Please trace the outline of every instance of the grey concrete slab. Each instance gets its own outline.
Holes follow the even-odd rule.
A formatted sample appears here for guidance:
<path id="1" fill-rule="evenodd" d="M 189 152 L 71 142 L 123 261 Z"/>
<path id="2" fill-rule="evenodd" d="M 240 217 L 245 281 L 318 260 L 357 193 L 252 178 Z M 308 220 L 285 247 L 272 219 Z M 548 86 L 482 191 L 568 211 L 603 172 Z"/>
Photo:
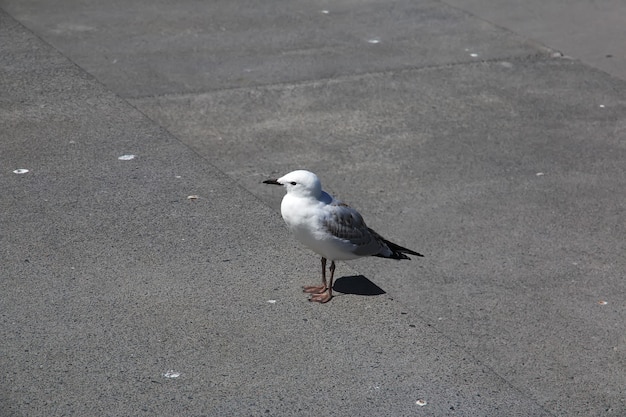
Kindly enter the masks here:
<path id="1" fill-rule="evenodd" d="M 22 286 L 7 281 L 14 309 L 28 314 L 7 328 L 31 330 L 25 341 L 53 340 L 32 350 L 43 363 L 28 358 L 10 333 L 11 390 L 0 398 L 13 410 L 92 411 L 110 408 L 110 414 L 167 413 L 305 415 L 413 414 L 442 415 L 621 415 L 625 413 L 623 212 L 624 164 L 624 84 L 574 61 L 546 59 L 549 54 L 523 39 L 531 37 L 606 70 L 596 62 L 537 36 L 544 27 L 582 47 L 616 45 L 613 20 L 604 20 L 600 40 L 563 34 L 555 12 L 542 14 L 543 22 L 506 5 L 489 10 L 530 26 L 532 34 L 496 19 L 466 4 L 482 21 L 437 2 L 270 2 L 74 4 L 2 1 L 2 6 L 123 97 L 140 97 L 132 103 L 194 148 L 199 158 L 133 112 L 111 96 L 104 106 L 96 98 L 79 94 L 92 80 L 79 70 L 71 73 L 86 83 L 32 82 L 42 74 L 32 50 L 8 56 L 6 86 L 22 86 L 6 100 L 11 139 L 2 141 L 9 163 L 34 161 L 47 168 L 45 181 L 23 193 L 31 198 L 44 188 L 51 194 L 26 219 L 15 214 L 5 222 L 11 240 L 25 230 L 38 231 L 32 250 L 12 245 L 10 260 L 22 253 L 44 254 L 48 262 L 16 275 L 28 277 Z M 244 186 L 273 208 L 279 205 L 281 190 L 262 188 L 261 178 L 304 166 L 320 172 L 326 187 L 362 210 L 371 226 L 393 239 L 426 253 L 428 258 L 414 263 L 384 263 L 379 259 L 339 266 L 342 276 L 364 275 L 388 294 L 375 297 L 348 296 L 334 300 L 329 310 L 300 310 L 297 274 L 315 276 L 315 258 L 286 246 L 259 252 L 256 244 L 268 246 L 261 231 L 250 238 L 238 229 L 221 225 L 241 208 L 252 216 L 265 216 L 271 235 L 288 238 L 278 222 L 232 182 Z M 124 172 L 137 182 L 131 185 L 106 175 L 81 178 L 93 166 L 101 173 L 113 170 L 102 155 L 113 161 L 130 147 L 154 167 Z M 218 240 L 240 256 L 210 259 L 208 275 L 197 242 L 209 248 Z M 87 265 L 76 290 L 62 278 L 77 258 Z M 257 302 L 259 287 L 245 287 L 250 274 L 257 274 L 276 291 Z M 165 237 L 150 230 L 162 211 L 158 196 L 172 204 L 162 225 Z M 86 148 L 74 147 L 94 126 L 96 132 L 112 131 L 119 144 L 101 132 Z M 59 191 L 80 196 L 50 211 L 50 201 Z M 44 61 L 66 62 L 28 37 Z M 52 131 L 68 143 L 32 140 Z M 38 99 L 17 111 L 11 106 L 30 94 Z M 23 370 L 36 364 L 47 370 L 34 379 Z M 95 191 L 97 202 L 112 206 L 107 210 L 84 203 Z M 52 180 L 75 164 L 71 181 Z M 210 204 L 212 223 L 206 224 L 205 211 L 186 210 Z M 580 1 L 567 13 L 585 21 Z M 75 363 L 98 365 L 78 377 Z M 161 377 L 170 367 L 184 374 L 175 380 Z M 234 187 L 241 197 L 216 204 Z M 124 199 L 143 198 L 141 207 L 122 205 Z M 311 365 L 328 361 L 329 353 L 336 361 L 331 369 Z M 259 306 L 287 307 L 277 316 Z M 429 403 L 415 408 L 415 391 Z M 289 354 L 267 357 L 278 345 Z M 105 394 L 89 382 L 109 383 Z M 519 35 L 492 26 L 485 19 L 507 27 Z M 183 178 L 192 178 L 184 192 L 178 188 Z M 193 207 L 184 195 L 200 194 Z M 322 409 L 302 408 L 321 399 Z M 26 310 L 22 305 L 28 298 L 38 302 Z M 56 243 L 53 233 L 72 238 Z M 93 302 L 93 294 L 112 294 Z M 542 10 L 531 3 L 525 11 Z M 96 84 L 95 96 L 106 92 Z M 106 286 L 99 278 L 114 277 Z M 215 304 L 215 297 L 233 305 Z M 111 408 L 111 398 L 123 400 Z"/>
<path id="2" fill-rule="evenodd" d="M 555 415 L 623 415 L 625 411 L 626 364 L 623 357 L 626 347 L 624 218 L 626 173 L 626 94 L 625 83 L 569 59 L 532 58 L 363 75 L 287 85 L 235 89 L 192 95 L 177 95 L 131 100 L 136 106 L 277 210 L 283 191 L 262 185 L 258 167 L 264 167 L 268 176 L 304 167 L 319 173 L 326 188 L 361 210 L 370 226 L 391 239 L 425 254 L 426 258 L 410 264 L 364 260 L 353 266 L 393 297 L 482 360 L 514 386 L 518 387 Z"/>
<path id="3" fill-rule="evenodd" d="M 446 0 L 445 2 L 471 13 L 485 20 L 506 28 L 524 37 L 551 47 L 620 78 L 626 79 L 626 25 L 626 2 L 619 0 L 590 1 L 584 0 L 574 1 L 570 0 L 508 1 L 470 0 Z"/>
<path id="4" fill-rule="evenodd" d="M 317 1 L 303 0 L 237 1 L 226 0 L 206 2 L 191 1 L 161 2 L 135 0 L 116 3 L 96 1 L 74 2 L 43 2 L 36 0 L 2 0 L 2 7 L 120 95 L 126 97 L 150 96 L 169 93 L 198 92 L 223 88 L 330 78 L 342 75 L 465 62 L 498 57 L 535 55 L 542 52 L 513 34 L 471 17 L 466 13 L 436 1 Z"/>
<path id="5" fill-rule="evenodd" d="M 390 296 L 340 296 L 324 307 L 306 302 L 299 288 L 305 276 L 316 277 L 317 261 L 294 247 L 276 213 L 197 153 L 187 147 L 12 19 L 0 11 L 0 179 L 0 240 L 2 269 L 0 282 L 1 414 L 7 416 L 120 415 L 271 415 L 275 416 L 312 415 L 550 415 L 525 390 L 511 385 L 460 345 Z M 356 271 L 343 266 L 341 273 L 354 276 Z M 119 160 L 119 155 L 135 154 L 135 159 Z M 16 168 L 30 169 L 26 174 L 13 173 Z"/>

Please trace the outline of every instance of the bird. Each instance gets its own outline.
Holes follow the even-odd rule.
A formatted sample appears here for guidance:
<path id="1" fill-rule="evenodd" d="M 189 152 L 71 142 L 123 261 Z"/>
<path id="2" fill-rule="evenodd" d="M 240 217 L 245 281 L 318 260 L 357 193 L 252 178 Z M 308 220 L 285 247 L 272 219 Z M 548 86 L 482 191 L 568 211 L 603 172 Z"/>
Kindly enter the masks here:
<path id="1" fill-rule="evenodd" d="M 368 256 L 373 256 L 397 260 L 411 260 L 407 254 L 422 257 L 424 255 L 387 240 L 367 226 L 361 214 L 356 210 L 325 192 L 317 175 L 307 170 L 295 170 L 279 178 L 264 180 L 264 184 L 279 185 L 285 187 L 286 193 L 281 202 L 281 214 L 288 228 L 301 243 L 321 256 L 322 276 L 322 285 L 303 286 L 303 291 L 311 295 L 309 301 L 324 303 L 331 301 L 335 268 L 335 261 L 351 260 Z M 326 276 L 326 265 L 330 259 L 330 277 L 328 282 Z"/>

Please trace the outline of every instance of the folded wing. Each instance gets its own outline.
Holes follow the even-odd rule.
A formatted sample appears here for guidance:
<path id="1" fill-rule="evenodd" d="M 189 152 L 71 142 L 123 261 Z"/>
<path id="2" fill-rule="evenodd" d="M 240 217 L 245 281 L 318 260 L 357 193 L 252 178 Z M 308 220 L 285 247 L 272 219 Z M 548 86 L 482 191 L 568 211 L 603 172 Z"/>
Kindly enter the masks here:
<path id="1" fill-rule="evenodd" d="M 423 255 L 389 241 L 385 239 L 366 225 L 361 215 L 356 210 L 341 202 L 333 202 L 330 206 L 331 210 L 328 216 L 325 220 L 324 225 L 329 233 L 335 237 L 346 241 L 354 245 L 353 254 L 360 256 L 376 256 L 394 259 L 411 259 L 405 253 L 421 256 Z"/>

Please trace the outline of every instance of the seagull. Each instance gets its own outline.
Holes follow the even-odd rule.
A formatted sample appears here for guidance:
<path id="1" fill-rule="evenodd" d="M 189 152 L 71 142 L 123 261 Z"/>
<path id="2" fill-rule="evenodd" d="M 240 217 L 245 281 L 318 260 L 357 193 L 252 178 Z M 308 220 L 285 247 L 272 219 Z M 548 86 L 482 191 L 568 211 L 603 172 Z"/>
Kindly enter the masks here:
<path id="1" fill-rule="evenodd" d="M 321 182 L 315 173 L 305 170 L 296 170 L 276 179 L 268 179 L 262 183 L 285 186 L 286 192 L 281 204 L 281 214 L 285 222 L 297 240 L 321 256 L 322 276 L 322 285 L 304 286 L 304 292 L 311 294 L 310 301 L 325 303 L 331 300 L 335 265 L 335 261 L 356 259 L 367 256 L 374 256 L 398 260 L 410 259 L 406 254 L 422 257 L 423 255 L 387 240 L 366 225 L 360 213 L 322 190 Z M 328 284 L 326 277 L 326 264 L 330 259 L 330 279 Z"/>

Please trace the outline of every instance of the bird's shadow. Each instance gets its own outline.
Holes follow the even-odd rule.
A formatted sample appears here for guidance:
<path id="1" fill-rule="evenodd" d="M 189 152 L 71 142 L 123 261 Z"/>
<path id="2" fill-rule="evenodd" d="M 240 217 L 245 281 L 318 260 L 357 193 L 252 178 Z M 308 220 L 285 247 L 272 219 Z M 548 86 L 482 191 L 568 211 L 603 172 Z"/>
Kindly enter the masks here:
<path id="1" fill-rule="evenodd" d="M 345 294 L 350 294 L 366 296 L 372 296 L 381 295 L 386 293 L 383 289 L 379 287 L 363 275 L 355 275 L 351 276 L 346 276 L 336 279 L 333 286 L 333 290 Z"/>

